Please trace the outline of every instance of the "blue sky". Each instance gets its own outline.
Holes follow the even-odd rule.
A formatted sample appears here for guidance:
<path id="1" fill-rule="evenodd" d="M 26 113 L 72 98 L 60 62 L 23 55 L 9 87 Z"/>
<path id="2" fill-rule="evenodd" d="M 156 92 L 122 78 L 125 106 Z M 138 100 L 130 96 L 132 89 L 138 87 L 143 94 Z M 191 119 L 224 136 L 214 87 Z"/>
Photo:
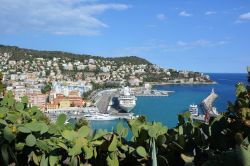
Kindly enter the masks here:
<path id="1" fill-rule="evenodd" d="M 163 67 L 206 72 L 226 72 L 241 73 L 246 71 L 246 66 L 250 64 L 250 0 L 244 0 L 172 0 L 107 0 L 16 0 L 0 0 L 1 4 L 0 9 L 0 44 L 13 45 L 25 48 L 30 48 L 44 50 L 59 50 L 77 53 L 83 53 L 101 56 L 122 56 L 135 55 L 145 58 L 154 63 Z"/>

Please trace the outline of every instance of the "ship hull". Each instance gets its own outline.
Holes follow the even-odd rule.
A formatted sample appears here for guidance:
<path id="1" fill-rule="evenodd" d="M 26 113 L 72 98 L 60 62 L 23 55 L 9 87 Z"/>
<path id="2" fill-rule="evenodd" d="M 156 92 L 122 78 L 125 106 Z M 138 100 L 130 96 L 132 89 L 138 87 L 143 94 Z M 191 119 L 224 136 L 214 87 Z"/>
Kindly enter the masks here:
<path id="1" fill-rule="evenodd" d="M 135 107 L 136 103 L 136 97 L 130 94 L 130 89 L 128 87 L 124 87 L 123 91 L 119 97 L 118 96 L 119 106 L 123 111 L 127 112 L 131 112 L 131 110 Z"/>
<path id="2" fill-rule="evenodd" d="M 131 112 L 132 110 L 135 106 L 136 105 L 131 106 L 119 105 L 122 110 L 126 112 Z"/>

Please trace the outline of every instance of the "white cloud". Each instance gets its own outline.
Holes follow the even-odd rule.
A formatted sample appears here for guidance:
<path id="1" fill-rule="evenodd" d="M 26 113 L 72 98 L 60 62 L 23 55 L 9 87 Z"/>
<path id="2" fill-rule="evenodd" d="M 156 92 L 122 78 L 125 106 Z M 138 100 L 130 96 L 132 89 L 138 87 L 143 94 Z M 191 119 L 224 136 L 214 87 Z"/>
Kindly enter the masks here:
<path id="1" fill-rule="evenodd" d="M 200 47 L 205 47 L 210 45 L 211 43 L 211 41 L 201 39 L 199 40 L 187 42 L 182 41 L 178 41 L 177 44 L 178 47 L 182 47 L 184 49 L 188 49 Z"/>
<path id="2" fill-rule="evenodd" d="M 165 14 L 159 13 L 161 14 L 157 14 L 156 17 L 158 20 L 165 20 L 166 18 Z"/>
<path id="3" fill-rule="evenodd" d="M 217 13 L 216 11 L 209 11 L 205 12 L 205 15 L 213 15 Z"/>
<path id="4" fill-rule="evenodd" d="M 182 41 L 177 41 L 176 46 L 183 49 L 190 49 L 202 47 L 212 47 L 226 44 L 229 42 L 225 40 L 217 41 L 213 41 L 201 39 L 198 40 L 186 42 Z"/>
<path id="5" fill-rule="evenodd" d="M 125 4 L 117 3 L 100 3 L 93 0 L 46 0 L 48 1 L 40 0 L 35 1 L 31 0 L 10 0 L 1 0 L 0 11 L 0 33 L 19 32 L 31 32 L 33 31 L 38 32 L 42 32 L 55 34 L 76 35 L 95 35 L 100 33 L 100 29 L 108 27 L 109 26 L 99 19 L 98 16 L 104 12 L 111 10 L 125 10 L 129 8 L 129 6 Z"/>
<path id="6" fill-rule="evenodd" d="M 187 46 L 189 44 L 183 41 L 178 41 L 175 43 L 179 46 Z"/>
<path id="7" fill-rule="evenodd" d="M 239 17 L 239 19 L 244 20 L 250 20 L 250 12 L 246 12 L 248 13 L 241 14 Z"/>
<path id="8" fill-rule="evenodd" d="M 143 52 L 156 51 L 172 52 L 176 52 L 189 50 L 193 49 L 200 48 L 217 47 L 218 46 L 227 44 L 228 42 L 227 40 L 213 41 L 202 39 L 198 39 L 200 40 L 188 41 L 184 41 L 180 40 L 173 43 L 169 43 L 161 41 L 155 40 L 151 40 L 147 42 L 140 46 L 131 47 L 126 49 L 130 54 L 139 54 Z"/>
<path id="9" fill-rule="evenodd" d="M 250 21 L 250 12 L 245 13 L 241 14 L 235 22 L 236 24 L 240 23 L 244 23 L 245 22 Z"/>
<path id="10" fill-rule="evenodd" d="M 192 16 L 192 14 L 185 11 L 181 11 L 179 14 L 179 16 L 187 17 Z"/>

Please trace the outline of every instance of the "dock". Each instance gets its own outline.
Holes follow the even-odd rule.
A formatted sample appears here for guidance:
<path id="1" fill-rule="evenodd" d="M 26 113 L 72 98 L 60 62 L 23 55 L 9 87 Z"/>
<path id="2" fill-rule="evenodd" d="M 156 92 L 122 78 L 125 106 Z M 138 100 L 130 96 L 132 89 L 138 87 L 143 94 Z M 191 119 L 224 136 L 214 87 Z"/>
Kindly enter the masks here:
<path id="1" fill-rule="evenodd" d="M 139 96 L 144 96 L 155 97 L 159 97 L 163 96 L 161 97 L 169 96 L 170 93 L 174 93 L 174 91 L 157 90 L 150 90 L 152 91 L 147 91 L 135 92 L 134 95 L 138 97 Z"/>
<path id="2" fill-rule="evenodd" d="M 127 120 L 132 119 L 138 116 L 134 116 L 134 113 L 121 113 L 117 112 L 119 113 L 114 113 L 108 114 L 112 117 L 116 117 L 118 119 L 129 119 Z"/>
<path id="3" fill-rule="evenodd" d="M 92 120 L 97 121 L 115 120 L 118 119 L 132 119 L 136 117 L 133 113 L 121 113 L 117 112 L 105 113 L 100 113 L 97 107 L 85 107 L 83 108 L 75 108 L 53 109 L 48 110 L 44 113 L 53 121 L 51 122 L 55 122 L 60 114 L 64 114 L 67 115 L 67 120 L 71 119 L 75 119 L 84 118 L 84 119 L 92 121 Z"/>
<path id="4" fill-rule="evenodd" d="M 149 88 L 138 87 L 134 88 L 131 88 L 131 92 L 132 90 L 131 94 L 135 95 L 136 97 L 143 96 L 155 97 L 159 97 L 163 96 L 162 97 L 168 96 L 171 94 L 169 93 L 174 93 L 174 91 L 160 90 L 153 89 Z"/>

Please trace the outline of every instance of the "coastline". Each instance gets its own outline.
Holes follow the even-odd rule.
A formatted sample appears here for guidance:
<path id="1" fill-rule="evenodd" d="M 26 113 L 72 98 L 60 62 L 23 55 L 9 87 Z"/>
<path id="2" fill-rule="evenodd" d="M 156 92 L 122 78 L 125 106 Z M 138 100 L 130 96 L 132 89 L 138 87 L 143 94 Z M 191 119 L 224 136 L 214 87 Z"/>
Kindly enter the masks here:
<path id="1" fill-rule="evenodd" d="M 193 83 L 189 82 L 181 83 L 177 83 L 163 82 L 146 82 L 152 85 L 209 85 L 218 84 L 218 83 L 214 81 L 212 82 L 191 82 Z"/>

